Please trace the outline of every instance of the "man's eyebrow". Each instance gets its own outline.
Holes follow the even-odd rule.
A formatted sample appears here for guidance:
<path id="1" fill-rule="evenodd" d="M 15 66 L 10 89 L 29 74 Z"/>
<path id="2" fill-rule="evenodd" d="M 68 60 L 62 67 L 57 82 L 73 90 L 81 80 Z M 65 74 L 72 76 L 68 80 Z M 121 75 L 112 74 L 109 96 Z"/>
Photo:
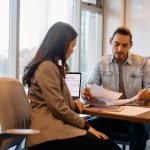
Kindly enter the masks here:
<path id="1" fill-rule="evenodd" d="M 116 41 L 112 41 L 115 42 L 113 43 L 120 44 L 120 43 Z"/>
<path id="2" fill-rule="evenodd" d="M 113 41 L 114 43 L 119 44 L 125 45 L 129 45 L 129 43 L 122 43 L 115 41 Z"/>
<path id="3" fill-rule="evenodd" d="M 129 45 L 129 43 L 124 43 L 121 45 Z"/>

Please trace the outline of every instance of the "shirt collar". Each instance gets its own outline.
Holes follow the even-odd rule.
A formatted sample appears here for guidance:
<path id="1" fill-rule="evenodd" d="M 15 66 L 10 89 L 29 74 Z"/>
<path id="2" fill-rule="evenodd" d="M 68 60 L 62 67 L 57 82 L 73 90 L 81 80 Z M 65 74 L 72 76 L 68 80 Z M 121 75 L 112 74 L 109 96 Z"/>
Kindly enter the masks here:
<path id="1" fill-rule="evenodd" d="M 128 57 L 124 64 L 129 63 L 127 64 L 133 65 L 133 57 L 132 53 L 129 52 L 128 55 Z M 116 64 L 116 60 L 115 60 L 113 55 L 108 55 L 108 59 L 106 60 L 106 64 L 113 63 L 115 62 Z"/>
<path id="2" fill-rule="evenodd" d="M 131 65 L 133 65 L 133 54 L 129 52 L 128 55 L 128 57 L 125 63 L 127 63 Z"/>

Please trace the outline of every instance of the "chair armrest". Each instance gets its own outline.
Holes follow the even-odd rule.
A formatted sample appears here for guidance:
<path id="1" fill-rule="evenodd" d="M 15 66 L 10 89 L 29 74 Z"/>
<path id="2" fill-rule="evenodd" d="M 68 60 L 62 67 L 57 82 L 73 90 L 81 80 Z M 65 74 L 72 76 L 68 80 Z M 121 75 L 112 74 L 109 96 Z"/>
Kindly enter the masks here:
<path id="1" fill-rule="evenodd" d="M 39 130 L 31 129 L 8 129 L 6 130 L 1 132 L 0 135 L 0 136 L 3 135 L 24 135 L 33 134 L 37 134 L 41 132 Z"/>

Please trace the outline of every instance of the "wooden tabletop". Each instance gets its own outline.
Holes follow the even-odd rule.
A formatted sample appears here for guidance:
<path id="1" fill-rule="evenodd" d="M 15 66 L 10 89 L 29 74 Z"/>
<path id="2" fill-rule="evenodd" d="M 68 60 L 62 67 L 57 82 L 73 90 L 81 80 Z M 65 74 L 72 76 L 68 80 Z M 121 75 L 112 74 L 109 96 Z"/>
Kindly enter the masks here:
<path id="1" fill-rule="evenodd" d="M 82 112 L 85 114 L 91 115 L 94 116 L 99 116 L 107 118 L 123 120 L 135 122 L 148 123 L 150 123 L 150 107 L 145 107 L 141 106 L 143 107 L 133 106 L 124 106 L 124 107 L 121 111 L 117 112 L 119 111 L 105 111 L 96 109 L 88 108 L 84 108 L 86 109 Z"/>

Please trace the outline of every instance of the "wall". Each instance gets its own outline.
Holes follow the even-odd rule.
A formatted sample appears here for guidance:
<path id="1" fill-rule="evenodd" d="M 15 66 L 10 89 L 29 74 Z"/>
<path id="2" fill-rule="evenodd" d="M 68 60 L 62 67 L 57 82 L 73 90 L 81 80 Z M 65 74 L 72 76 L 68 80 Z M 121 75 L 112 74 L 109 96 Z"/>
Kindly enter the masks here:
<path id="1" fill-rule="evenodd" d="M 132 51 L 141 55 L 146 56 L 150 56 L 150 11 L 149 7 L 150 5 L 150 1 L 148 0 L 126 0 L 126 26 L 127 24 L 130 28 L 132 32 L 133 36 L 133 44 Z"/>
<path id="2" fill-rule="evenodd" d="M 106 54 L 111 53 L 111 49 L 109 43 L 109 39 L 116 28 L 121 25 L 126 25 L 130 28 L 133 35 L 133 46 L 131 49 L 131 51 L 144 56 L 150 56 L 150 18 L 150 11 L 149 7 L 150 5 L 150 1 L 148 0 L 104 0 L 104 21 L 103 28 L 104 26 L 103 41 L 103 54 Z"/>
<path id="3" fill-rule="evenodd" d="M 124 0 L 104 0 L 104 20 L 103 29 L 104 27 L 103 33 L 104 31 L 103 36 L 103 55 L 106 54 L 111 53 L 111 49 L 110 47 L 109 40 L 113 33 L 116 28 L 121 25 L 124 24 L 124 19 L 123 19 L 124 14 L 124 10 L 123 5 Z"/>

